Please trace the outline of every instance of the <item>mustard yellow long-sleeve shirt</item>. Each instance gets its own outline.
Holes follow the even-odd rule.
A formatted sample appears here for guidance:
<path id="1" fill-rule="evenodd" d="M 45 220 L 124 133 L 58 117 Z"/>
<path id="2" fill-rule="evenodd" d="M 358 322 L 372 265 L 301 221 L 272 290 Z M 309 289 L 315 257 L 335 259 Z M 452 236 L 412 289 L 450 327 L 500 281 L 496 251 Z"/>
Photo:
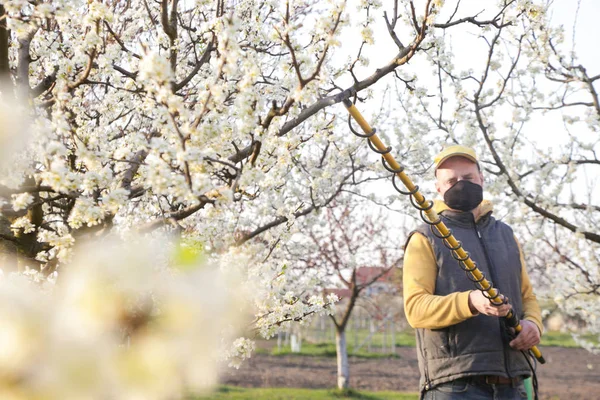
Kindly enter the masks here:
<path id="1" fill-rule="evenodd" d="M 468 299 L 470 291 L 458 292 L 444 296 L 434 295 L 436 278 L 438 271 L 434 251 L 428 239 L 420 233 L 415 233 L 409 242 L 405 251 L 403 270 L 403 277 L 405 314 L 410 325 L 414 328 L 437 329 L 456 324 L 474 316 L 470 309 Z M 543 328 L 540 309 L 526 270 L 522 251 L 519 244 L 521 263 L 521 279 L 522 283 L 521 290 L 524 319 L 534 322 L 540 331 L 543 332 Z M 442 211 L 445 205 L 436 202 L 436 208 Z M 487 202 L 481 206 L 491 208 L 491 204 Z"/>

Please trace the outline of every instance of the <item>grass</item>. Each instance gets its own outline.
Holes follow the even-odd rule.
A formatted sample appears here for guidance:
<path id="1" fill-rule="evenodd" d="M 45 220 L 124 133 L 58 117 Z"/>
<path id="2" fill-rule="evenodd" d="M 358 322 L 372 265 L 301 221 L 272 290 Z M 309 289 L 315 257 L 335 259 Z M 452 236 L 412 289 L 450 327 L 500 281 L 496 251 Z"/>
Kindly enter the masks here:
<path id="1" fill-rule="evenodd" d="M 570 333 L 552 332 L 546 332 L 542 337 L 541 341 L 540 346 L 550 346 L 570 348 L 576 348 L 580 347 L 573 338 Z M 593 342 L 597 342 L 599 337 L 591 335 L 582 335 L 582 338 L 586 339 Z"/>
<path id="2" fill-rule="evenodd" d="M 569 347 L 567 348 L 579 347 L 569 333 L 553 332 L 546 332 L 542 337 L 540 345 L 541 346 Z"/>
<path id="3" fill-rule="evenodd" d="M 238 399 L 257 400 L 261 399 L 278 400 L 325 400 L 348 399 L 379 400 L 414 400 L 418 399 L 418 394 L 414 393 L 392 392 L 373 392 L 349 390 L 343 391 L 338 390 L 318 389 L 280 388 L 246 388 L 227 386 L 222 386 L 214 393 L 210 395 L 199 397 L 192 397 L 188 400 L 201 400 Z"/>
<path id="4" fill-rule="evenodd" d="M 313 356 L 324 357 L 336 357 L 336 348 L 334 343 L 319 343 L 315 344 L 307 343 L 302 343 L 301 352 L 295 353 L 291 351 L 290 347 L 282 347 L 280 351 L 275 347 L 271 352 L 272 355 L 280 356 L 285 355 Z M 396 358 L 399 356 L 389 353 L 367 352 L 366 348 L 354 353 L 351 345 L 348 348 L 348 353 L 349 357 L 353 357 L 373 359 L 380 358 Z"/>
<path id="5" fill-rule="evenodd" d="M 275 347 L 270 351 L 266 349 L 258 348 L 256 352 L 260 354 L 269 354 L 277 356 L 290 355 L 306 356 L 329 357 L 336 357 L 335 343 L 329 337 L 326 341 L 318 343 L 312 343 L 305 341 L 302 342 L 301 352 L 297 353 L 292 352 L 290 346 L 284 346 L 279 350 Z M 383 353 L 381 347 L 383 340 L 382 334 L 377 333 L 372 336 L 372 350 L 370 353 L 365 343 L 358 351 L 354 351 L 353 341 L 353 335 L 351 333 L 347 335 L 348 345 L 348 356 L 369 359 L 399 357 L 395 354 L 389 353 L 389 343 Z M 543 335 L 540 347 L 549 346 L 571 348 L 579 348 L 577 344 L 569 333 L 553 332 L 547 332 Z M 396 333 L 395 339 L 397 347 L 415 347 L 416 345 L 414 333 L 411 329 L 405 331 Z M 361 332 L 359 331 L 357 335 L 359 346 L 367 336 L 367 332 Z M 588 335 L 583 335 L 584 338 L 593 341 L 598 339 Z"/>

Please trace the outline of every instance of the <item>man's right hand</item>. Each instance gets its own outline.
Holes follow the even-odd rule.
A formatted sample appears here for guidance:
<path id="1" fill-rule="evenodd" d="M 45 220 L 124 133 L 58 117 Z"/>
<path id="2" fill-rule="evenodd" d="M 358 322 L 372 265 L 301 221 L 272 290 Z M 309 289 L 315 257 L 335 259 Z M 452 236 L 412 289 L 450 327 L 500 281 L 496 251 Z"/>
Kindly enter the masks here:
<path id="1" fill-rule="evenodd" d="M 479 313 L 490 316 L 503 317 L 507 315 L 511 308 L 510 304 L 503 304 L 499 306 L 493 305 L 484 295 L 480 290 L 474 290 L 469 293 L 469 306 L 473 314 L 479 314 Z"/>

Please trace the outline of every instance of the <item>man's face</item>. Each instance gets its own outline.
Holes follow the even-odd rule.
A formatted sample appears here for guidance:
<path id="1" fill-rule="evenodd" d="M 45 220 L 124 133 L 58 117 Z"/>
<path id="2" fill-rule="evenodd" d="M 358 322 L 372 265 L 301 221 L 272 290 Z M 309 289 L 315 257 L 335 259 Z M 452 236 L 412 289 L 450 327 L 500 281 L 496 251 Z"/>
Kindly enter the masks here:
<path id="1" fill-rule="evenodd" d="M 483 187 L 483 175 L 479 170 L 476 164 L 466 158 L 458 156 L 454 156 L 443 162 L 436 172 L 436 191 L 443 197 L 447 190 L 460 180 L 467 180 Z"/>

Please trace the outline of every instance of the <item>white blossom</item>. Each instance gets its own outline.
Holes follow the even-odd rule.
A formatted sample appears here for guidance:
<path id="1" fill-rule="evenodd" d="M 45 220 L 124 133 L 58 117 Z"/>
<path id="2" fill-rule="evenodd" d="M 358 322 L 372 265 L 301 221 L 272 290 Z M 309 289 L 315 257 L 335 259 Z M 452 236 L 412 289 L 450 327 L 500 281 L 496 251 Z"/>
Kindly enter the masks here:
<path id="1" fill-rule="evenodd" d="M 15 235 L 16 235 L 21 232 L 25 234 L 27 234 L 35 231 L 35 226 L 33 225 L 28 217 L 24 216 L 16 219 L 15 220 L 11 225 L 11 229 Z"/>
<path id="2" fill-rule="evenodd" d="M 25 209 L 32 203 L 34 199 L 33 196 L 29 193 L 19 193 L 21 194 L 13 195 L 12 198 L 12 206 L 14 211 L 18 211 L 24 209 Z"/>

